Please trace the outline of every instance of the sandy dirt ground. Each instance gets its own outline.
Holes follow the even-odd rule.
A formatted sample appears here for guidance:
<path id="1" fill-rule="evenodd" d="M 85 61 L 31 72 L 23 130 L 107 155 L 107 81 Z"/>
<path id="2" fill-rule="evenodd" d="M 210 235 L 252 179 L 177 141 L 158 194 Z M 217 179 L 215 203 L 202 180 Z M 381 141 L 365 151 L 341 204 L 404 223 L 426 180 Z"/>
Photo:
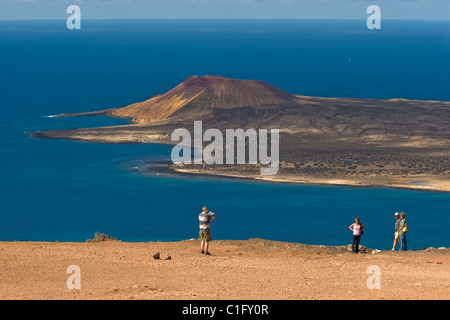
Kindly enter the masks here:
<path id="1" fill-rule="evenodd" d="M 199 253 L 199 240 L 188 240 L 177 242 L 128 243 L 117 241 L 107 241 L 95 243 L 39 242 L 0 242 L 0 299 L 125 299 L 212 300 L 229 299 L 272 300 L 309 299 L 376 299 L 414 299 L 450 299 L 450 248 L 445 248 L 403 252 L 382 251 L 377 253 L 367 253 L 353 254 L 344 247 L 327 247 L 253 239 L 244 241 L 213 240 L 210 247 L 211 257 Z M 80 289 L 69 289 L 67 284 L 78 284 L 74 279 L 77 273 L 66 273 L 71 265 L 79 266 Z M 154 259 L 153 254 L 160 252 L 160 259 Z"/>

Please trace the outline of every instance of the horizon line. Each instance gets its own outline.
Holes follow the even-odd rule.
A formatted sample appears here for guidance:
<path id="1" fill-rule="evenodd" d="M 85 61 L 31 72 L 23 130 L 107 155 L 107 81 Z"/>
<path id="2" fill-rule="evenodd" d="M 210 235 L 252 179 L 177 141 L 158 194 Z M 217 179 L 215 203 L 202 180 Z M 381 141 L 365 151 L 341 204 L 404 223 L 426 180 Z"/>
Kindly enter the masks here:
<path id="1" fill-rule="evenodd" d="M 364 18 L 82 18 L 82 20 L 87 20 L 91 21 L 96 20 L 283 20 L 287 21 L 306 20 L 355 20 L 364 21 L 368 19 Z M 0 18 L 0 21 L 54 21 L 67 20 L 67 17 L 63 17 L 59 18 L 6 18 L 4 19 Z M 450 19 L 431 19 L 409 18 L 383 18 L 383 21 L 443 21 L 450 21 Z"/>

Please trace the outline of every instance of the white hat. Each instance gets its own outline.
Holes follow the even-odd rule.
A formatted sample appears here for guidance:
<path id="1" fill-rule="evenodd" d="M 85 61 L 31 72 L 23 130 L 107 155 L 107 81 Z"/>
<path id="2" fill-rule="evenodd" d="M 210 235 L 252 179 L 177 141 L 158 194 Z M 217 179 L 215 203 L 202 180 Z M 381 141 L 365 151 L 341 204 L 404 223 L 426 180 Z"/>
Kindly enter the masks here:
<path id="1" fill-rule="evenodd" d="M 400 214 L 398 213 L 397 211 L 394 215 L 396 216 Z"/>

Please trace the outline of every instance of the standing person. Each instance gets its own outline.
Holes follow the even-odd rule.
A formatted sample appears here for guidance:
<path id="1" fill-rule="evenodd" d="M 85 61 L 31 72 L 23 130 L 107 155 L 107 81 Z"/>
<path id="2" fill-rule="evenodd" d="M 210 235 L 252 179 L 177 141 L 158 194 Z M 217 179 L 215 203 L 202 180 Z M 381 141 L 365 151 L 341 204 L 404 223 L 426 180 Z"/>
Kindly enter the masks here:
<path id="1" fill-rule="evenodd" d="M 359 251 L 359 244 L 361 236 L 363 232 L 364 226 L 360 223 L 360 219 L 357 217 L 356 217 L 353 224 L 349 226 L 349 228 L 352 232 L 353 230 L 352 245 L 352 252 L 354 253 L 358 253 Z"/>
<path id="2" fill-rule="evenodd" d="M 400 215 L 400 220 L 401 218 L 400 224 L 399 231 L 398 229 L 400 243 L 400 247 L 399 251 L 407 251 L 406 232 L 410 231 L 409 230 L 409 228 L 406 222 L 405 216 L 406 218 L 406 216 L 404 212 L 401 212 Z"/>
<path id="3" fill-rule="evenodd" d="M 199 240 L 201 240 L 201 253 L 203 253 L 207 255 L 210 255 L 209 250 L 208 252 L 209 244 L 210 240 L 211 242 L 210 221 L 215 221 L 215 213 L 211 212 L 208 212 L 208 209 L 205 205 L 202 209 L 202 211 L 199 215 L 199 224 L 200 228 L 199 235 Z"/>
<path id="4" fill-rule="evenodd" d="M 393 245 L 392 250 L 395 250 L 396 245 L 399 240 L 399 233 L 398 231 L 400 227 L 400 221 L 401 223 L 400 215 L 397 211 L 394 216 L 395 216 L 396 222 L 395 220 L 395 225 L 394 229 L 395 229 L 394 237 L 394 241 Z"/>

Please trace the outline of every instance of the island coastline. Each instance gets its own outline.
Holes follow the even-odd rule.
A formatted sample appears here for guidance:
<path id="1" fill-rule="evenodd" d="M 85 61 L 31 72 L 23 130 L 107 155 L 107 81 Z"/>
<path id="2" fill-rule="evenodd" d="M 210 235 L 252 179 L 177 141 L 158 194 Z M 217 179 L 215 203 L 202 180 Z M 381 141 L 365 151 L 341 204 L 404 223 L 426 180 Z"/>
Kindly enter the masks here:
<path id="1" fill-rule="evenodd" d="M 169 161 L 161 161 L 149 162 L 144 160 L 147 164 L 146 171 L 153 173 L 172 175 L 177 175 L 190 177 L 194 176 L 211 178 L 212 179 L 217 178 L 234 179 L 261 182 L 287 184 L 310 185 L 336 186 L 366 188 L 377 188 L 400 189 L 429 192 L 450 193 L 450 182 L 446 178 L 429 176 L 427 177 L 390 177 L 390 179 L 395 181 L 386 181 L 386 179 L 380 178 L 370 181 L 370 179 L 353 180 L 342 178 L 336 178 L 326 179 L 321 177 L 286 175 L 266 175 L 268 176 L 246 174 L 238 171 L 230 173 L 212 169 L 205 169 L 200 166 L 197 168 L 186 168 L 183 166 L 175 165 Z"/>

